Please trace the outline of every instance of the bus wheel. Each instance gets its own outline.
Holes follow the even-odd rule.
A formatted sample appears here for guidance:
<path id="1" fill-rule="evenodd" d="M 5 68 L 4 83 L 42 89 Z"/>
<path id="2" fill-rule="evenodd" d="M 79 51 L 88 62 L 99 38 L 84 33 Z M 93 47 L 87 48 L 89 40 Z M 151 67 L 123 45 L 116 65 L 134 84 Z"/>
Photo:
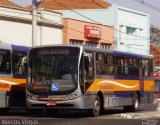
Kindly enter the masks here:
<path id="1" fill-rule="evenodd" d="M 56 109 L 46 109 L 46 112 L 48 116 L 56 116 L 58 112 L 58 110 Z"/>
<path id="2" fill-rule="evenodd" d="M 139 97 L 137 93 L 136 92 L 133 96 L 133 105 L 129 106 L 124 106 L 124 111 L 126 111 L 129 112 L 127 111 L 136 112 L 138 110 L 139 104 Z"/>
<path id="3" fill-rule="evenodd" d="M 8 113 L 9 112 L 9 108 L 0 108 L 0 115 L 4 115 Z"/>
<path id="4" fill-rule="evenodd" d="M 139 97 L 137 93 L 135 95 L 134 93 L 133 100 L 132 110 L 133 108 L 132 112 L 133 110 L 134 112 L 138 110 L 139 104 Z"/>
<path id="5" fill-rule="evenodd" d="M 94 102 L 94 108 L 93 109 L 89 109 L 89 114 L 94 117 L 96 117 L 100 115 L 102 106 L 101 103 L 101 102 L 100 98 L 97 94 Z"/>

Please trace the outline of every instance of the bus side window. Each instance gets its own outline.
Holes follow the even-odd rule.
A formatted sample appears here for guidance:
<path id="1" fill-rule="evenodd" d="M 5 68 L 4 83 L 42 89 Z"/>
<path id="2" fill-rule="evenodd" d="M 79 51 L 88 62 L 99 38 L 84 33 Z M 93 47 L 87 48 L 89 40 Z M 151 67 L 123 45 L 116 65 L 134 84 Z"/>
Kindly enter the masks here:
<path id="1" fill-rule="evenodd" d="M 140 74 L 139 69 L 139 60 L 137 59 L 133 59 L 133 66 L 132 71 L 132 75 L 139 75 Z"/>
<path id="2" fill-rule="evenodd" d="M 149 65 L 148 69 L 149 71 L 149 76 L 152 77 L 153 77 L 153 62 L 150 58 L 148 66 Z"/>
<path id="3" fill-rule="evenodd" d="M 116 62 L 117 68 L 116 66 L 116 71 L 118 75 L 123 75 L 124 73 L 124 58 L 122 57 L 116 56 L 115 59 L 116 57 Z"/>
<path id="4" fill-rule="evenodd" d="M 148 77 L 152 77 L 153 75 L 153 67 L 152 60 L 144 60 L 144 76 Z"/>
<path id="5" fill-rule="evenodd" d="M 5 74 L 10 74 L 11 70 L 10 69 L 11 66 L 9 65 L 11 64 L 10 61 L 10 51 L 2 50 L 0 50 L 0 73 Z"/>
<path id="6" fill-rule="evenodd" d="M 96 53 L 96 74 L 101 75 L 106 73 L 106 68 L 105 59 L 105 55 L 102 53 Z"/>
<path id="7" fill-rule="evenodd" d="M 13 69 L 13 74 L 25 74 L 26 72 L 23 68 L 22 61 L 23 63 L 23 58 L 24 58 L 26 54 L 24 52 L 14 51 L 13 50 L 12 57 L 12 63 L 13 61 L 12 65 Z"/>
<path id="8" fill-rule="evenodd" d="M 142 75 L 144 76 L 148 76 L 148 60 L 142 60 Z"/>
<path id="9" fill-rule="evenodd" d="M 106 70 L 106 74 L 110 75 L 114 73 L 114 67 L 113 56 L 111 55 L 106 55 L 106 66 L 107 66 Z"/>
<path id="10" fill-rule="evenodd" d="M 96 74 L 101 74 L 101 58 L 100 54 L 96 54 Z"/>
<path id="11" fill-rule="evenodd" d="M 122 74 L 127 75 L 129 74 L 129 68 L 128 70 L 129 66 L 129 62 L 128 58 L 125 58 L 124 61 L 124 65 L 123 63 L 124 69 L 124 73 Z"/>
<path id="12" fill-rule="evenodd" d="M 140 58 L 139 63 L 139 76 L 143 76 L 142 65 L 142 60 Z"/>

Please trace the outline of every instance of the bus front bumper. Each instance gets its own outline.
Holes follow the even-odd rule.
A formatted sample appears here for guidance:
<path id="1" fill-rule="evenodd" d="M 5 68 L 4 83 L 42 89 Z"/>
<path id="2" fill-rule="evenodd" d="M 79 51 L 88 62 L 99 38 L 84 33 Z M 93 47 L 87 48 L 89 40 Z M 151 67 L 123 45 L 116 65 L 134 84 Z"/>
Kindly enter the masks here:
<path id="1" fill-rule="evenodd" d="M 89 95 L 85 96 L 81 96 L 77 98 L 72 100 L 58 101 L 37 101 L 29 99 L 27 99 L 27 108 L 31 109 L 46 108 L 61 109 L 90 109 L 94 107 L 94 105 L 95 95 Z M 47 105 L 50 104 L 52 105 Z"/>

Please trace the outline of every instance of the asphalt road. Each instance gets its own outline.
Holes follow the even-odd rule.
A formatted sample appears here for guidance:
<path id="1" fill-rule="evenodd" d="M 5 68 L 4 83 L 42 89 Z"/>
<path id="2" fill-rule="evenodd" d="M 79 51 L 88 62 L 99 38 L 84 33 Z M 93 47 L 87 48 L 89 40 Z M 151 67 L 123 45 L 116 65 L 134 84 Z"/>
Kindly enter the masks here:
<path id="1" fill-rule="evenodd" d="M 129 112 L 125 113 L 122 108 L 115 108 L 106 110 L 104 114 L 98 117 L 90 117 L 87 111 L 82 111 L 76 110 L 66 111 L 68 110 L 59 111 L 57 115 L 52 116 L 48 116 L 45 112 L 46 111 L 32 114 L 28 114 L 24 109 L 13 109 L 7 114 L 2 116 L 1 114 L 0 119 L 0 124 L 3 125 L 127 125 L 125 124 L 134 125 L 160 125 L 160 111 L 156 111 L 156 106 L 154 105 L 141 105 L 138 112 L 132 113 L 134 112 Z"/>

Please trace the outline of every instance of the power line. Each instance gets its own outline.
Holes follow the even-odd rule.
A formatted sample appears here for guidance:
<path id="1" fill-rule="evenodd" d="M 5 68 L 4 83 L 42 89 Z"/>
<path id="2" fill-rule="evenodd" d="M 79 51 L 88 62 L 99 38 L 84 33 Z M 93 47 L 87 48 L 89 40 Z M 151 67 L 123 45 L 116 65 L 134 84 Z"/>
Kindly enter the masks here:
<path id="1" fill-rule="evenodd" d="M 62 6 L 62 7 L 66 7 L 65 8 L 70 10 L 75 13 L 91 21 L 97 23 L 95 24 L 104 25 L 100 23 L 82 14 L 70 8 L 59 2 L 55 0 L 52 1 L 54 1 L 58 4 Z M 141 38 L 149 39 L 150 41 L 150 38 L 139 36 L 131 34 L 128 34 L 125 32 L 120 31 L 114 28 L 109 27 L 109 28 L 118 32 L 132 36 L 138 37 Z"/>
<path id="2" fill-rule="evenodd" d="M 158 7 L 152 5 L 148 3 L 143 0 L 134 0 L 134 1 L 142 4 L 146 6 L 151 9 L 156 10 L 154 11 L 160 12 L 160 8 L 156 8 Z"/>
<path id="3" fill-rule="evenodd" d="M 0 10 L 4 11 L 9 12 L 20 14 L 30 15 L 32 14 L 28 14 L 23 12 L 15 12 L 7 10 L 0 9 Z M 59 24 L 58 23 L 51 20 L 45 18 L 41 16 L 37 15 L 36 17 L 39 17 L 49 21 L 50 22 L 55 23 L 53 24 L 61 25 Z M 129 45 L 124 45 L 113 42 L 105 39 L 101 39 L 103 40 L 111 43 L 111 44 L 115 44 L 125 46 L 129 47 L 127 46 Z M 84 33 L 78 30 L 62 25 L 65 27 L 73 30 L 80 33 L 84 34 Z M 130 45 L 130 48 L 136 49 L 138 48 L 131 47 Z M 144 50 L 140 49 L 139 50 L 143 51 L 147 51 L 149 50 Z M 132 40 L 136 40 L 134 39 L 129 39 Z M 99 25 L 103 25 L 101 24 L 99 23 Z M 110 28 L 109 26 L 108 28 Z M 134 45 L 136 45 L 135 43 Z M 138 44 L 137 46 L 139 46 Z M 78 13 L 78 12 L 77 11 L 77 13 Z M 140 40 L 140 39 L 139 38 L 139 40 Z"/>
<path id="4" fill-rule="evenodd" d="M 15 12 L 13 11 L 0 9 L 2 11 L 15 13 L 20 14 L 31 15 L 29 12 L 29 14 L 22 12 Z M 134 40 L 144 40 L 142 41 L 146 40 L 146 37 L 141 37 L 144 39 L 135 39 L 121 38 L 121 39 Z M 135 35 L 127 34 L 127 33 L 119 31 L 119 30 L 116 31 L 118 31 L 121 33 L 125 33 L 126 35 L 133 36 L 137 36 Z M 112 27 L 106 26 L 108 27 L 111 29 L 115 30 L 116 29 L 111 28 Z M 101 24 L 97 22 L 96 21 L 97 24 L 102 25 L 104 24 Z M 81 13 L 79 13 L 75 11 L 78 15 L 79 14 Z M 83 17 L 84 15 L 81 14 Z M 88 18 L 88 17 L 84 16 L 87 18 Z M 92 23 L 94 21 L 93 19 Z M 96 0 L 95 2 L 97 3 Z M 149 39 L 148 37 L 147 39 Z M 99 4 L 98 3 L 98 5 L 99 5 Z M 69 9 L 69 8 L 68 7 L 68 9 Z M 74 10 L 73 9 L 73 11 L 74 11 Z M 90 19 L 91 18 L 89 18 L 89 19 Z"/>
<path id="5" fill-rule="evenodd" d="M 12 13 L 19 14 L 32 15 L 29 13 L 19 12 L 15 12 L 13 11 L 0 9 L 0 11 L 11 12 Z M 132 39 L 126 38 L 122 38 L 120 39 L 133 40 L 142 40 L 143 41 L 147 39 L 143 38 L 145 39 Z M 125 34 L 128 35 L 130 34 Z M 109 27 L 108 25 L 107 27 Z M 152 40 L 151 38 L 150 40 Z M 100 25 L 101 25 L 101 24 L 100 23 Z M 74 30 L 75 30 L 75 29 L 74 28 Z"/>
<path id="6" fill-rule="evenodd" d="M 149 52 L 147 51 L 149 50 L 143 49 L 145 50 L 133 47 L 130 46 L 130 44 L 128 45 L 119 44 L 105 39 L 102 39 L 102 40 L 110 42 L 110 44 L 115 44 L 128 47 L 128 48 L 137 49 L 141 51 Z M 61 25 L 59 24 L 58 23 L 53 21 L 49 19 L 43 18 L 45 17 L 40 16 L 40 18 L 41 18 L 48 21 L 58 25 Z M 82 34 L 84 34 L 84 33 L 78 30 L 71 28 L 67 26 L 63 25 L 65 27 L 69 29 L 73 30 Z M 135 45 L 137 44 L 133 44 L 131 45 Z M 71 34 L 72 36 L 74 35 L 72 34 Z M 67 33 L 66 31 L 65 33 Z M 138 44 L 137 46 L 139 46 Z M 75 38 L 76 38 L 76 37 L 75 36 Z M 83 37 L 83 39 L 84 39 L 84 38 Z"/>

